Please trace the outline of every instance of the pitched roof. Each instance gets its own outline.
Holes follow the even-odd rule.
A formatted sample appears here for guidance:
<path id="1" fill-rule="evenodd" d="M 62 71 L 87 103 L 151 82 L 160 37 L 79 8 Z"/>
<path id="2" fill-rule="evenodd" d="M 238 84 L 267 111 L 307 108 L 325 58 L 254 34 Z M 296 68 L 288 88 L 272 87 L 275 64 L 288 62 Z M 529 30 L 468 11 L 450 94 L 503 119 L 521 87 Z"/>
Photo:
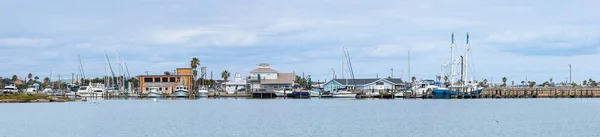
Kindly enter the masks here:
<path id="1" fill-rule="evenodd" d="M 277 73 L 279 72 L 270 68 L 258 68 L 253 70 L 252 69 L 251 73 Z"/>
<path id="2" fill-rule="evenodd" d="M 404 83 L 404 81 L 402 79 L 398 78 L 386 78 L 385 80 L 389 81 L 393 83 L 398 84 Z"/>
<path id="3" fill-rule="evenodd" d="M 374 82 L 380 79 L 371 79 L 373 78 L 369 79 L 335 79 L 334 80 L 343 85 L 355 85 L 353 84 L 359 85 L 363 85 Z M 347 80 L 347 84 L 346 81 L 346 80 Z"/>
<path id="4" fill-rule="evenodd" d="M 292 84 L 294 81 L 295 77 L 295 73 L 278 73 L 278 78 L 276 79 L 262 79 L 260 83 L 263 84 Z"/>
<path id="5" fill-rule="evenodd" d="M 355 85 L 353 84 L 359 85 L 363 85 L 367 84 L 372 83 L 381 79 L 391 82 L 395 84 L 401 84 L 404 82 L 400 79 L 396 79 L 372 78 L 369 78 L 365 79 L 347 79 L 348 80 L 347 85 Z M 333 80 L 336 81 L 341 84 L 344 85 L 346 84 L 346 79 L 335 79 Z M 357 83 L 354 83 L 355 82 Z"/>

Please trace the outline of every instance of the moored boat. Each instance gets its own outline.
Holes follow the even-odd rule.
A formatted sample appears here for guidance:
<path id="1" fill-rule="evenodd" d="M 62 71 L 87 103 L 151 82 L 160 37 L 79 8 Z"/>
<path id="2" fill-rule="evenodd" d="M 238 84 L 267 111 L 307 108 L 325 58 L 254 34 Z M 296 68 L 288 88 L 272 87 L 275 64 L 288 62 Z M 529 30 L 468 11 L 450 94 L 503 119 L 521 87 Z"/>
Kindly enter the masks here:
<path id="1" fill-rule="evenodd" d="M 176 88 L 173 94 L 173 96 L 178 97 L 188 97 L 190 96 L 188 91 L 187 87 L 183 86 L 176 86 Z"/>
<path id="2" fill-rule="evenodd" d="M 162 93 L 158 91 L 158 88 L 156 87 L 153 87 L 149 88 L 149 89 L 147 97 L 152 98 L 158 98 L 162 97 Z"/>
<path id="3" fill-rule="evenodd" d="M 208 97 L 208 89 L 204 87 L 200 87 L 200 89 L 198 91 L 198 96 L 201 97 Z"/>
<path id="4" fill-rule="evenodd" d="M 350 91 L 345 91 L 341 90 L 343 91 L 334 92 L 332 96 L 334 98 L 356 98 L 357 94 L 358 93 L 348 92 Z"/>

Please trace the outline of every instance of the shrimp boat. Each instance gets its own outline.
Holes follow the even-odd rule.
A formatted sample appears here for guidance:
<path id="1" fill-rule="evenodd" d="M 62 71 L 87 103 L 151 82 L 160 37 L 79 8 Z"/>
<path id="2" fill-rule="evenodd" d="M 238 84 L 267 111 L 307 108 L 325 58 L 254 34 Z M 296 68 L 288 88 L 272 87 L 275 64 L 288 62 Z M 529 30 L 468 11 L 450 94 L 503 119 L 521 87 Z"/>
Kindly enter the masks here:
<path id="1" fill-rule="evenodd" d="M 445 88 L 441 88 L 433 89 L 432 93 L 434 97 L 449 97 L 453 95 L 477 94 L 481 94 L 483 88 L 478 86 L 477 83 L 470 82 L 472 78 L 468 77 L 469 71 L 469 60 L 468 56 L 470 52 L 469 41 L 469 34 L 467 33 L 466 37 L 465 54 L 464 56 L 460 56 L 460 60 L 455 60 L 453 46 L 454 48 L 454 35 L 452 32 L 452 42 L 450 47 L 451 49 L 451 60 L 450 64 L 441 66 L 443 67 L 441 68 L 450 67 L 449 77 L 450 81 L 449 82 L 449 86 Z M 456 80 L 454 77 L 458 75 L 455 71 L 455 69 L 460 69 L 460 74 L 460 78 Z M 460 84 L 454 86 L 455 82 Z"/>
<path id="2" fill-rule="evenodd" d="M 205 87 L 200 87 L 198 91 L 198 96 L 201 97 L 208 97 L 208 89 Z"/>
<path id="3" fill-rule="evenodd" d="M 173 94 L 176 97 L 189 97 L 190 95 L 186 86 L 180 85 L 181 86 L 176 86 L 175 90 Z"/>
<path id="4" fill-rule="evenodd" d="M 161 98 L 163 94 L 160 92 L 159 93 L 159 89 L 156 87 L 150 87 L 148 93 L 147 97 L 152 98 Z"/>

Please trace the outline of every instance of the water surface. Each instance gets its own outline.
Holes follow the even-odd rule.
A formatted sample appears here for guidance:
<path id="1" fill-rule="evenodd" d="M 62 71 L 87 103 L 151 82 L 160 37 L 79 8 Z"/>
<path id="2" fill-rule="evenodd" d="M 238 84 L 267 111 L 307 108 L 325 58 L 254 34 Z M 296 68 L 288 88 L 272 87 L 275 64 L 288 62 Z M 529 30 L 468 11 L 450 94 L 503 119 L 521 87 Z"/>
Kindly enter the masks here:
<path id="1" fill-rule="evenodd" d="M 197 100 L 160 100 L 156 102 L 149 100 L 93 100 L 86 102 L 54 103 L 0 104 L 0 136 L 31 137 L 35 136 L 62 137 L 74 136 L 81 137 L 120 136 L 124 137 L 141 136 L 163 137 L 168 136 L 318 136 L 517 136 L 599 136 L 600 131 L 596 129 L 600 126 L 600 99 L 475 99 L 453 100 L 359 100 L 337 99 L 272 99 L 268 100 L 254 99 L 199 99 Z"/>

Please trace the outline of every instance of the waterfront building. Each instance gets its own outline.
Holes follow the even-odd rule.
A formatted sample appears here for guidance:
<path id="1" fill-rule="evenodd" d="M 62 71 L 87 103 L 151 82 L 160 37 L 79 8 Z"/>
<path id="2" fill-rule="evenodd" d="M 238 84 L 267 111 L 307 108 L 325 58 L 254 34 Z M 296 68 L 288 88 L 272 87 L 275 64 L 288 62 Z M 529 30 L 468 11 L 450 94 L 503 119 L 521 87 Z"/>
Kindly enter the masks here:
<path id="1" fill-rule="evenodd" d="M 293 86 L 295 77 L 295 73 L 280 73 L 277 71 L 273 69 L 271 69 L 269 64 L 267 63 L 261 63 L 258 67 L 250 72 L 250 75 L 248 80 L 250 87 L 252 91 L 256 91 L 259 89 L 265 89 L 266 91 L 270 91 L 287 89 L 291 89 Z"/>
<path id="2" fill-rule="evenodd" d="M 333 91 L 340 88 L 345 88 L 359 90 L 357 91 L 364 90 L 393 90 L 402 89 L 406 87 L 406 83 L 401 80 L 403 79 L 389 78 L 367 78 L 363 79 L 334 79 L 326 83 L 323 87 L 325 91 Z"/>
<path id="3" fill-rule="evenodd" d="M 193 79 L 192 78 L 192 69 L 190 68 L 177 68 L 175 74 L 173 75 L 140 75 L 139 78 L 140 91 L 143 93 L 148 93 L 150 87 L 157 87 L 161 93 L 171 94 L 175 89 L 174 89 L 177 85 L 181 85 L 181 84 L 185 85 L 189 89 L 191 89 Z M 193 91 L 188 91 L 191 92 Z"/>
<path id="4" fill-rule="evenodd" d="M 239 90 L 244 89 L 245 89 L 248 84 L 246 80 L 247 79 L 242 78 L 240 73 L 236 73 L 234 79 L 223 83 L 223 89 L 230 94 L 234 93 Z"/>

